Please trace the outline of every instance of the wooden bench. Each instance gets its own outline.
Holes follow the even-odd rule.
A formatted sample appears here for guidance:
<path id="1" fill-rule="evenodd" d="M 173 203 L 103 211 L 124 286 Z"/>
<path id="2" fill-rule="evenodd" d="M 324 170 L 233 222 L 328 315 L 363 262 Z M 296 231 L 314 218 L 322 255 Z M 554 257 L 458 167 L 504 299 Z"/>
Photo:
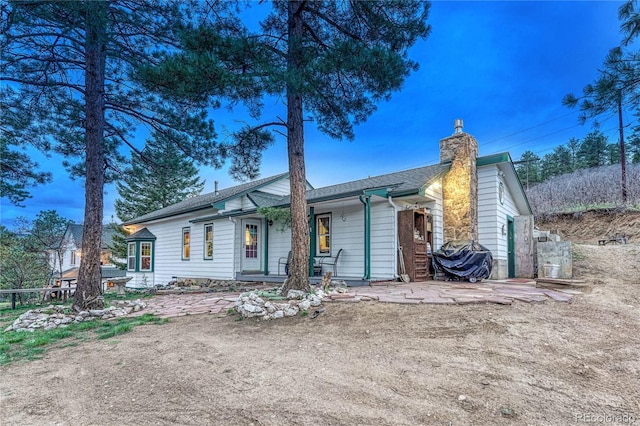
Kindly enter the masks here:
<path id="1" fill-rule="evenodd" d="M 71 296 L 71 291 L 75 290 L 75 286 L 62 287 L 58 286 L 59 287 L 32 288 L 10 289 L 0 289 L 0 294 L 11 294 L 11 308 L 13 311 L 16 307 L 16 298 L 17 294 L 34 293 L 43 293 L 43 298 L 47 295 L 55 292 L 61 294 L 63 298 L 63 301 L 67 302 L 67 298 Z"/>

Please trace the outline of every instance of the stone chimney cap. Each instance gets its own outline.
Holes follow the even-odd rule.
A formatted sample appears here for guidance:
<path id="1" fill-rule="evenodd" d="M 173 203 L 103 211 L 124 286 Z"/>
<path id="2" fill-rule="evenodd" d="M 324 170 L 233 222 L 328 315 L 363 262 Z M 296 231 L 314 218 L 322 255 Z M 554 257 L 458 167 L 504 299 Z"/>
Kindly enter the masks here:
<path id="1" fill-rule="evenodd" d="M 463 120 L 461 119 L 455 119 L 454 124 L 454 134 L 461 133 L 463 133 Z"/>

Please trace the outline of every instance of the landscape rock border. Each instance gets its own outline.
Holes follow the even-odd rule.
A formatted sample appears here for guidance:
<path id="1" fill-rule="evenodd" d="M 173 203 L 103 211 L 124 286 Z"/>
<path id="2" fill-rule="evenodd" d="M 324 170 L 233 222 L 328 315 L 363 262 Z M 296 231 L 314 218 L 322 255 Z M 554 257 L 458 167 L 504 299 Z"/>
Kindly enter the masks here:
<path id="1" fill-rule="evenodd" d="M 331 295 L 340 294 L 348 292 L 346 284 L 336 282 L 332 282 L 333 287 L 328 287 L 324 289 L 312 287 L 310 292 L 306 293 L 299 290 L 289 290 L 286 297 L 279 297 L 281 288 L 276 288 L 269 290 L 255 290 L 243 293 L 236 300 L 234 306 L 236 311 L 244 318 L 252 318 L 256 317 L 265 320 L 279 319 L 286 317 L 292 317 L 304 312 L 308 312 L 313 307 L 320 307 L 324 300 L 330 300 Z"/>
<path id="2" fill-rule="evenodd" d="M 105 309 L 95 310 L 81 311 L 77 313 L 70 312 L 68 306 L 62 305 L 52 305 L 42 308 L 30 310 L 22 314 L 9 326 L 3 331 L 31 332 L 41 328 L 45 330 L 50 330 L 58 327 L 63 328 L 71 324 L 86 321 L 98 319 L 106 320 L 125 316 L 130 313 L 137 312 L 146 307 L 146 303 L 138 299 L 134 300 L 113 301 L 111 306 Z"/>

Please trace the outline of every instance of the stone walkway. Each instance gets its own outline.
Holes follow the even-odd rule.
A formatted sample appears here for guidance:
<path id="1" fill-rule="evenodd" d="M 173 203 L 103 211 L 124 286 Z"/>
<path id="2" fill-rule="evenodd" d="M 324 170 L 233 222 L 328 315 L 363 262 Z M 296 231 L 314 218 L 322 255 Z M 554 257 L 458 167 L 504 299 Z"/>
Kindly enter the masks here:
<path id="1" fill-rule="evenodd" d="M 529 302 L 543 302 L 547 301 L 570 302 L 574 296 L 583 293 L 572 289 L 549 289 L 537 288 L 534 281 L 516 279 L 503 281 L 485 281 L 478 283 L 433 281 L 418 283 L 383 283 L 372 286 L 360 287 L 350 287 L 348 293 L 336 294 L 324 298 L 322 302 L 350 302 L 373 301 L 406 304 L 443 304 L 456 305 L 478 303 L 510 304 L 514 301 Z M 166 318 L 207 313 L 225 316 L 228 310 L 233 308 L 239 293 L 214 293 L 203 292 L 179 294 L 158 295 L 146 300 L 147 308 L 129 315 L 134 316 L 149 313 Z M 272 288 L 258 285 L 259 289 Z"/>

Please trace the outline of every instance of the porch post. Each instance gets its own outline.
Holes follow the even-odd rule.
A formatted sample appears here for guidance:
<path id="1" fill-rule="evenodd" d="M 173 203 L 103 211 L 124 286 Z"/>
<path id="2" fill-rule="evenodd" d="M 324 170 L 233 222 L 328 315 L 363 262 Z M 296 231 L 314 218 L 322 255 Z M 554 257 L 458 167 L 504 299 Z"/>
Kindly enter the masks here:
<path id="1" fill-rule="evenodd" d="M 263 236 L 264 244 L 264 265 L 263 272 L 265 276 L 269 276 L 269 269 L 268 265 L 269 259 L 269 253 L 268 249 L 269 241 L 269 226 L 268 219 L 264 217 L 263 223 L 264 221 L 264 238 Z"/>
<path id="2" fill-rule="evenodd" d="M 371 267 L 370 262 L 370 236 L 371 232 L 370 223 L 370 203 L 371 195 L 366 193 L 359 195 L 359 199 L 364 206 L 364 271 L 363 280 L 369 280 Z"/>

